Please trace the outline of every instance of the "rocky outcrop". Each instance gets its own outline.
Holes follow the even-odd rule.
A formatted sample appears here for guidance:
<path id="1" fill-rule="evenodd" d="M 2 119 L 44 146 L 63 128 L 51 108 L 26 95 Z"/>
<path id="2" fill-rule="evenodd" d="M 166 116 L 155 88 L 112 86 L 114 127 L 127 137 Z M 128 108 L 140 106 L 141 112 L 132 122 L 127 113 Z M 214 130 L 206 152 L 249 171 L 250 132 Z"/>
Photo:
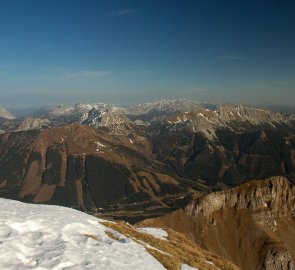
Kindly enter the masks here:
<path id="1" fill-rule="evenodd" d="M 262 256 L 262 265 L 263 269 L 272 270 L 290 270 L 294 269 L 294 261 L 292 257 L 288 251 L 283 249 L 278 248 L 274 248 L 270 250 L 269 250 L 263 258 Z"/>
<path id="2" fill-rule="evenodd" d="M 267 180 L 259 181 L 259 180 L 244 184 L 235 188 L 217 192 L 214 192 L 197 199 L 192 203 L 186 206 L 185 210 L 189 215 L 194 216 L 202 215 L 207 217 L 213 214 L 214 212 L 219 211 L 226 207 L 238 209 L 249 209 L 253 214 L 255 219 L 256 213 L 258 221 L 264 216 L 268 218 L 275 217 L 285 217 L 291 214 L 295 213 L 295 186 L 289 182 L 285 177 L 273 177 Z"/>
<path id="3" fill-rule="evenodd" d="M 295 246 L 293 240 L 295 236 L 295 186 L 283 177 L 273 177 L 267 180 L 253 181 L 230 189 L 201 196 L 195 199 L 183 209 L 159 218 L 150 220 L 144 221 L 144 225 L 166 227 L 171 228 L 184 234 L 202 247 L 222 257 L 230 260 L 243 269 L 248 270 L 253 269 L 278 270 L 276 269 L 285 270 L 294 269 L 295 253 Z"/>

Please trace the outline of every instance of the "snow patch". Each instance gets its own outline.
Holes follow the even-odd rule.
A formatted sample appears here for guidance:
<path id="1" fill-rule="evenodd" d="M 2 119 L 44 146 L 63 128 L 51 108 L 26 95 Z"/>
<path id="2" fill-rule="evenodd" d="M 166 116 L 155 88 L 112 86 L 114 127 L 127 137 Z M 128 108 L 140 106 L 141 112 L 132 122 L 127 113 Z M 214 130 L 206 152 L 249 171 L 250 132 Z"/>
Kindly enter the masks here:
<path id="1" fill-rule="evenodd" d="M 156 238 L 163 240 L 167 240 L 166 237 L 168 237 L 168 233 L 164 230 L 160 228 L 138 228 L 137 230 L 140 232 L 152 235 L 153 236 Z"/>
<path id="2" fill-rule="evenodd" d="M 164 270 L 165 268 L 147 252 L 143 246 L 122 235 L 119 240 L 115 240 L 109 237 L 105 232 L 112 230 L 104 226 L 100 223 L 102 220 L 70 208 L 56 206 L 27 204 L 11 200 L 4 199 L 0 199 L 0 269 L 50 269 L 59 270 L 67 268 L 73 269 L 124 270 L 136 269 L 141 270 Z"/>

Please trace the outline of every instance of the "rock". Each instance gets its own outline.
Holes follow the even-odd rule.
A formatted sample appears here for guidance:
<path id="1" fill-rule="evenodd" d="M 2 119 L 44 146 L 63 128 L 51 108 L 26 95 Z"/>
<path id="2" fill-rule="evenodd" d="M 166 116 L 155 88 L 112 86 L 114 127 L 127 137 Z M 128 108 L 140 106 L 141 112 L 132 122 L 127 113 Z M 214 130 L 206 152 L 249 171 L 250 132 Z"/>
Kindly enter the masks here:
<path id="1" fill-rule="evenodd" d="M 295 248 L 293 239 L 295 238 L 295 186 L 283 177 L 273 177 L 269 179 L 252 181 L 234 188 L 224 190 L 201 196 L 195 199 L 183 209 L 162 217 L 143 221 L 140 225 L 145 226 L 166 227 L 185 234 L 189 239 L 193 240 L 203 248 L 231 261 L 240 267 L 245 270 L 287 270 L 294 269 Z"/>

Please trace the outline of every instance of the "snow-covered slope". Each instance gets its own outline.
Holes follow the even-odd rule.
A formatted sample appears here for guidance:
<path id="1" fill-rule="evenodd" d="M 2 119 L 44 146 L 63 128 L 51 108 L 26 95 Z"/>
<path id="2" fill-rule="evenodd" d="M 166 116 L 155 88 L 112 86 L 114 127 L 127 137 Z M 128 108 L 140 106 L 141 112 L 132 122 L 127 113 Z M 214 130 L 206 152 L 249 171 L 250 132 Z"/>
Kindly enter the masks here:
<path id="1" fill-rule="evenodd" d="M 68 208 L 53 206 L 26 204 L 20 202 L 4 199 L 0 199 L 0 269 L 89 269 L 118 270 L 143 269 L 160 270 L 165 269 L 160 263 L 149 254 L 143 246 L 138 244 L 115 231 L 102 225 L 99 219 L 81 212 Z M 108 236 L 105 232 L 111 232 L 119 239 L 117 240 Z"/>

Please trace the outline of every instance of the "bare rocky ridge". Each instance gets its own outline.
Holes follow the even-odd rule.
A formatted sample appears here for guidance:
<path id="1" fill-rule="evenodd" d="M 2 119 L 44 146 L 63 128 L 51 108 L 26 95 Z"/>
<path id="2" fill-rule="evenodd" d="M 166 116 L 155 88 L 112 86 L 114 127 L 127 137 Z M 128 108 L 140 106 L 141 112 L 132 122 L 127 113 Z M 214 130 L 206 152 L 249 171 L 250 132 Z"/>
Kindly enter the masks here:
<path id="1" fill-rule="evenodd" d="M 158 218 L 144 221 L 143 225 L 166 227 L 171 228 L 185 234 L 190 239 L 194 241 L 204 248 L 219 255 L 224 258 L 230 260 L 243 269 L 276 269 L 285 270 L 294 269 L 295 247 L 293 240 L 295 235 L 295 222 L 294 218 L 295 210 L 295 186 L 286 179 L 282 177 L 273 177 L 266 180 L 254 181 L 241 185 L 238 187 L 208 194 L 197 198 L 193 202 L 177 212 Z"/>
<path id="2" fill-rule="evenodd" d="M 201 215 L 208 218 L 213 213 L 226 207 L 240 209 L 250 209 L 253 213 L 255 220 L 255 214 L 259 215 L 257 219 L 261 220 L 261 209 L 265 216 L 266 219 L 278 217 L 286 217 L 291 213 L 295 213 L 295 186 L 286 179 L 282 177 L 273 177 L 269 179 L 261 181 L 252 181 L 235 188 L 222 191 L 214 192 L 197 199 L 192 203 L 185 207 L 185 211 L 192 216 L 197 216 Z"/>
<path id="3" fill-rule="evenodd" d="M 202 132 L 208 139 L 212 140 L 217 137 L 216 130 L 221 129 L 229 129 L 233 131 L 244 131 L 248 129 L 260 126 L 264 127 L 271 127 L 275 128 L 276 126 L 289 125 L 293 120 L 293 116 L 285 116 L 279 113 L 274 113 L 270 111 L 249 107 L 233 105 L 221 105 L 216 107 L 216 109 L 211 110 L 204 108 L 200 108 L 192 111 L 176 114 L 166 118 L 163 124 L 167 128 L 175 131 L 179 128 L 186 126 L 192 129 L 193 132 Z"/>

